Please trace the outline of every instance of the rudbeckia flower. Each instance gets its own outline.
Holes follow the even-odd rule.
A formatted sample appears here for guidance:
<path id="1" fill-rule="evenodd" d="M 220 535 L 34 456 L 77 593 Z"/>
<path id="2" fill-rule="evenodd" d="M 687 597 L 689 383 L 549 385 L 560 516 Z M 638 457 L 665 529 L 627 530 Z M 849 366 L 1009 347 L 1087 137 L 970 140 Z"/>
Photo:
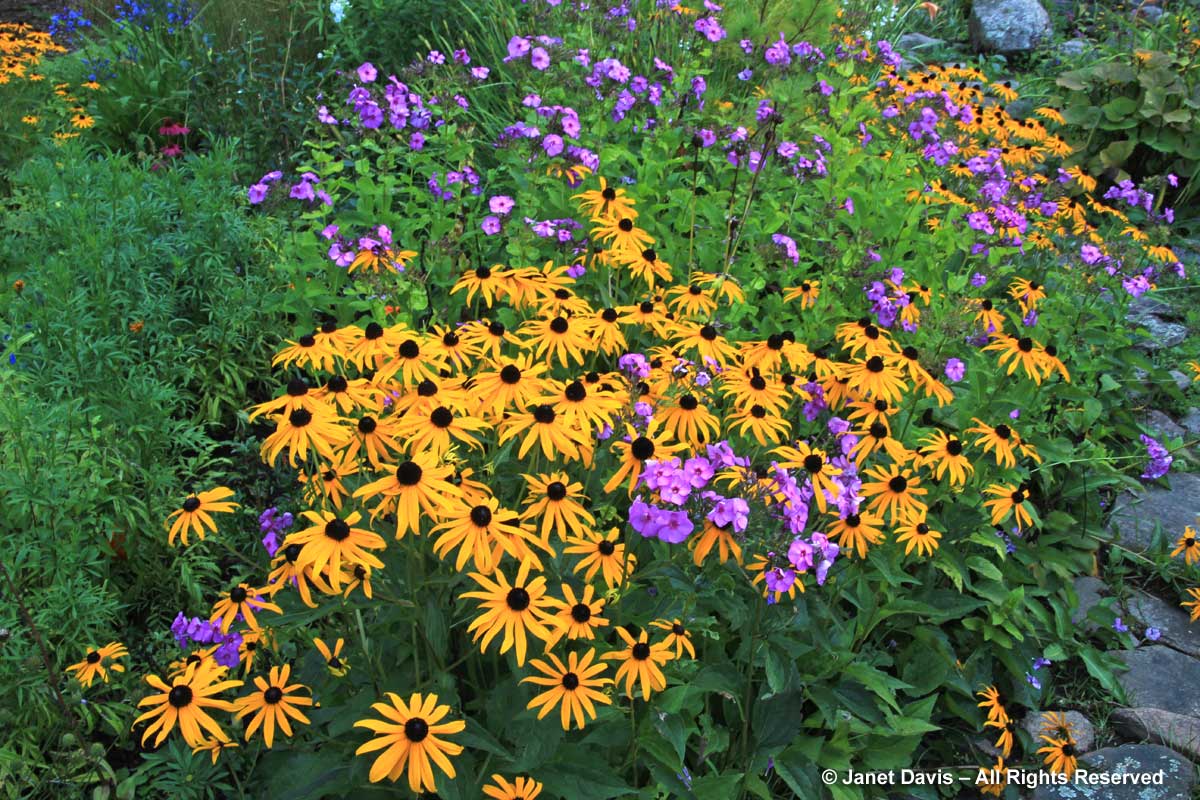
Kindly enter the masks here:
<path id="1" fill-rule="evenodd" d="M 522 433 L 526 433 L 516 457 L 522 460 L 534 445 L 538 444 L 545 457 L 551 461 L 558 459 L 588 461 L 586 455 L 590 444 L 587 434 L 576 425 L 569 424 L 565 416 L 557 413 L 551 405 L 539 404 L 526 411 L 513 413 L 501 423 L 499 441 L 500 445 Z"/>
<path id="2" fill-rule="evenodd" d="M 319 342 L 314 334 L 305 334 L 294 340 L 287 340 L 287 346 L 276 354 L 272 360 L 272 366 L 295 366 L 299 368 L 309 367 L 321 371 L 331 371 L 335 365 L 338 355 L 329 345 L 328 341 Z"/>
<path id="3" fill-rule="evenodd" d="M 1187 526 L 1184 533 L 1176 542 L 1175 547 L 1169 555 L 1173 558 L 1183 553 L 1186 565 L 1191 565 L 1200 559 L 1200 545 L 1197 541 L 1197 533 L 1191 526 Z"/>
<path id="4" fill-rule="evenodd" d="M 614 441 L 610 449 L 620 457 L 620 465 L 617 471 L 606 483 L 603 488 L 606 493 L 611 492 L 623 482 L 627 482 L 629 496 L 633 494 L 645 462 L 651 460 L 665 460 L 684 448 L 679 444 L 668 444 L 665 437 L 660 435 L 658 423 L 656 419 L 648 425 L 644 433 L 640 433 L 631 425 L 626 425 L 626 432 L 630 441 Z"/>
<path id="5" fill-rule="evenodd" d="M 600 188 L 586 191 L 573 195 L 571 199 L 580 201 L 580 207 L 582 212 L 596 218 L 613 215 L 618 216 L 636 218 L 637 213 L 634 209 L 635 201 L 627 195 L 625 189 L 617 187 L 610 187 L 604 177 L 599 177 Z"/>
<path id="6" fill-rule="evenodd" d="M 881 356 L 874 355 L 861 362 L 851 364 L 845 368 L 844 377 L 848 386 L 860 396 L 883 399 L 891 403 L 898 403 L 903 397 L 907 387 L 900 372 L 885 362 Z M 825 393 L 830 393 L 828 388 Z"/>
<path id="7" fill-rule="evenodd" d="M 340 591 L 343 565 L 363 565 L 382 569 L 383 563 L 369 550 L 383 550 L 387 544 L 380 536 L 365 528 L 354 527 L 363 517 L 358 511 L 353 512 L 343 519 L 332 513 L 307 510 L 301 513 L 312 525 L 308 528 L 288 535 L 284 541 L 284 547 L 294 544 L 301 545 L 302 549 L 296 563 L 299 569 L 310 568 L 313 573 L 327 575 L 326 580 L 335 592 Z"/>
<path id="8" fill-rule="evenodd" d="M 776 448 L 771 452 L 780 458 L 779 466 L 784 469 L 803 469 L 811 481 L 814 492 L 814 500 L 820 512 L 824 513 L 827 507 L 826 492 L 835 501 L 841 492 L 841 485 L 833 482 L 832 478 L 842 474 L 842 470 L 832 465 L 824 451 L 812 448 L 807 442 L 799 441 L 795 447 L 785 446 Z"/>
<path id="9" fill-rule="evenodd" d="M 636 566 L 636 556 L 626 552 L 626 545 L 620 541 L 620 529 L 613 527 L 606 535 L 584 530 L 581 537 L 568 537 L 564 553 L 584 556 L 575 566 L 573 572 L 583 572 L 585 580 L 591 581 L 599 571 L 609 589 L 619 587 Z"/>
<path id="10" fill-rule="evenodd" d="M 858 558 L 865 558 L 870 546 L 877 545 L 882 541 L 883 533 L 881 528 L 884 523 L 882 518 L 865 509 L 860 509 L 859 513 L 851 514 L 830 524 L 827 529 L 827 536 L 852 554 L 857 553 Z"/>
<path id="11" fill-rule="evenodd" d="M 546 627 L 549 622 L 549 602 L 545 596 L 546 578 L 539 576 L 530 580 L 531 562 L 527 560 L 521 564 L 515 581 L 511 584 L 501 570 L 494 571 L 494 580 L 480 573 L 470 573 L 470 577 L 479 585 L 480 591 L 462 593 L 461 598 L 481 599 L 483 612 L 468 625 L 468 631 L 474 631 L 473 641 L 480 642 L 480 651 L 484 652 L 492 640 L 500 633 L 505 633 L 499 653 L 504 654 L 515 647 L 518 666 L 523 666 L 527 654 L 527 632 L 546 643 L 553 635 Z"/>
<path id="12" fill-rule="evenodd" d="M 240 614 L 251 629 L 258 631 L 261 627 L 255 615 L 255 611 L 269 610 L 279 614 L 283 613 L 281 608 L 275 604 L 260 598 L 260 591 L 244 583 L 240 583 L 232 589 L 214 605 L 210 621 L 215 623 L 220 619 L 222 634 L 228 633 L 229 628 L 236 616 Z"/>
<path id="13" fill-rule="evenodd" d="M 661 667 L 671 660 L 671 653 L 664 642 L 649 643 L 647 630 L 642 630 L 636 640 L 622 625 L 614 628 L 625 644 L 625 648 L 604 654 L 602 658 L 620 661 L 614 680 L 618 685 L 624 677 L 626 696 L 633 697 L 634 682 L 639 683 L 644 701 L 649 701 L 652 691 L 663 691 L 666 687 L 666 679 Z"/>
<path id="14" fill-rule="evenodd" d="M 511 783 L 499 774 L 493 774 L 491 778 L 492 784 L 484 786 L 482 790 L 485 796 L 494 800 L 533 800 L 540 795 L 543 788 L 542 784 L 526 776 L 519 776 Z"/>
<path id="15" fill-rule="evenodd" d="M 345 642 L 343 638 L 338 638 L 332 650 L 321 638 L 314 638 L 313 642 L 326 663 L 326 667 L 330 674 L 336 677 L 344 677 L 350 669 L 349 663 L 340 656 Z"/>
<path id="16" fill-rule="evenodd" d="M 550 319 L 529 320 L 517 331 L 517 335 L 527 337 L 523 344 L 524 348 L 532 350 L 535 358 L 540 361 L 555 362 L 569 367 L 572 361 L 582 365 L 585 360 L 585 353 L 589 351 L 590 339 L 590 320 L 586 317 L 569 317 L 560 315 Z"/>
<path id="17" fill-rule="evenodd" d="M 588 498 L 582 494 L 582 484 L 571 480 L 565 472 L 558 471 L 550 474 L 523 475 L 528 487 L 528 493 L 522 503 L 527 506 L 521 514 L 522 521 L 541 516 L 540 536 L 543 541 L 548 541 L 551 532 L 556 533 L 560 539 L 567 540 L 574 533 L 590 529 L 595 523 L 595 519 L 579 502 Z"/>
<path id="18" fill-rule="evenodd" d="M 334 448 L 346 440 L 348 433 L 337 416 L 324 411 L 315 414 L 305 409 L 296 409 L 287 414 L 276 416 L 276 431 L 265 439 L 260 451 L 264 461 L 273 467 L 281 451 L 288 449 L 289 464 L 295 468 L 298 458 L 307 460 L 310 450 L 331 461 L 336 460 Z"/>
<path id="19" fill-rule="evenodd" d="M 911 469 L 894 464 L 887 467 L 874 467 L 866 471 L 866 477 L 872 480 L 862 483 L 861 494 L 864 499 L 870 499 L 869 510 L 881 516 L 885 514 L 893 525 L 915 516 L 923 516 L 928 508 L 918 497 L 928 493 Z"/>
<path id="20" fill-rule="evenodd" d="M 989 686 L 975 694 L 984 700 L 976 705 L 981 708 L 986 710 L 988 714 L 988 720 L 1005 724 L 1010 720 L 1005 707 L 1007 700 L 995 686 Z"/>
<path id="21" fill-rule="evenodd" d="M 507 293 L 505 289 L 505 268 L 501 265 L 495 265 L 491 267 L 480 266 L 463 274 L 451 289 L 450 295 L 466 290 L 466 301 L 468 305 L 474 303 L 477 293 L 486 307 L 491 308 L 496 298 L 502 297 Z"/>
<path id="22" fill-rule="evenodd" d="M 202 541 L 205 537 L 205 527 L 215 533 L 218 527 L 208 513 L 230 513 L 240 504 L 224 501 L 235 493 L 227 487 L 217 487 L 198 494 L 192 493 L 185 499 L 180 508 L 170 514 L 163 525 L 168 531 L 168 540 L 170 545 L 174 545 L 175 537 L 179 536 L 184 546 L 188 545 L 188 531 L 193 529 Z"/>
<path id="23" fill-rule="evenodd" d="M 89 649 L 83 660 L 66 668 L 66 673 L 75 673 L 74 677 L 84 689 L 91 686 L 97 676 L 106 684 L 109 679 L 108 670 L 115 672 L 125 672 L 124 664 L 116 663 L 116 659 L 128 656 L 128 652 L 124 645 L 118 642 L 111 642 L 103 647 L 96 649 Z"/>
<path id="24" fill-rule="evenodd" d="M 551 597 L 547 598 L 548 606 L 558 610 L 547 619 L 552 635 L 546 644 L 546 653 L 550 651 L 564 634 L 568 640 L 583 639 L 594 639 L 595 629 L 609 625 L 609 621 L 601 616 L 604 610 L 605 598 L 594 598 L 595 587 L 589 584 L 585 586 L 581 595 L 577 596 L 569 584 L 563 583 L 561 586 L 565 599 L 561 600 Z"/>
<path id="25" fill-rule="evenodd" d="M 731 520 L 724 526 L 717 525 L 713 520 L 706 518 L 704 526 L 699 535 L 688 538 L 688 547 L 693 551 L 693 561 L 697 567 L 701 566 L 716 545 L 719 563 L 724 563 L 732 558 L 736 563 L 741 564 L 742 558 L 742 552 L 741 547 L 733 535 L 733 521 Z"/>
<path id="26" fill-rule="evenodd" d="M 337 458 L 344 463 L 350 463 L 359 460 L 359 453 L 365 450 L 367 460 L 374 469 L 382 469 L 385 464 L 395 463 L 395 454 L 401 450 L 401 445 L 396 438 L 402 434 L 397 420 L 393 418 L 380 418 L 372 414 L 366 414 L 357 419 L 345 439 L 345 447 L 339 448 Z"/>
<path id="27" fill-rule="evenodd" d="M 356 749 L 356 755 L 383 750 L 373 763 L 368 777 L 372 783 L 381 781 L 385 777 L 394 782 L 407 770 L 409 788 L 413 793 L 436 792 L 436 784 L 431 762 L 450 778 L 456 778 L 455 769 L 447 756 L 458 756 L 462 751 L 462 746 L 441 738 L 464 731 L 466 722 L 461 720 L 441 722 L 450 712 L 450 706 L 437 704 L 438 696 L 413 693 L 407 703 L 395 694 L 387 692 L 388 703 L 376 702 L 371 707 L 385 719 L 366 719 L 355 722 L 353 726 L 366 728 L 379 735 Z"/>
<path id="28" fill-rule="evenodd" d="M 674 659 L 681 659 L 685 649 L 694 660 L 696 655 L 691 636 L 680 619 L 675 618 L 670 620 L 657 620 L 650 623 L 651 627 L 666 631 L 667 635 L 662 644 L 668 649 L 674 649 Z"/>
<path id="29" fill-rule="evenodd" d="M 135 727 L 144 720 L 156 719 L 143 733 L 141 740 L 143 745 L 157 731 L 152 747 L 158 747 L 177 724 L 188 744 L 194 747 L 201 745 L 205 739 L 204 730 L 221 742 L 229 742 L 230 738 L 205 709 L 214 709 L 229 712 L 237 711 L 234 703 L 213 698 L 215 694 L 243 685 L 240 680 L 217 681 L 218 673 L 201 664 L 190 664 L 183 673 L 173 679 L 170 686 L 154 674 L 146 676 L 145 681 L 160 693 L 148 696 L 139 701 L 138 706 L 155 706 L 135 719 Z"/>
<path id="30" fill-rule="evenodd" d="M 897 528 L 897 542 L 905 545 L 905 555 L 909 555 L 915 547 L 919 556 L 930 555 L 938 548 L 938 542 L 942 537 L 941 533 L 933 529 L 928 525 L 924 516 L 917 518 L 910 518 Z"/>
<path id="31" fill-rule="evenodd" d="M 538 719 L 544 718 L 558 705 L 561 710 L 561 723 L 564 730 L 569 730 L 573 719 L 577 728 L 583 730 L 585 718 L 594 720 L 596 716 L 595 703 L 611 705 L 612 700 L 601 688 L 613 682 L 610 678 L 601 676 L 608 666 L 601 662 L 593 663 L 596 651 L 588 650 L 581 656 L 575 652 L 569 653 L 566 666 L 555 654 L 548 654 L 549 661 L 533 660 L 530 665 L 544 675 L 524 677 L 521 682 L 550 687 L 529 701 L 526 707 L 532 709 L 540 707 Z"/>
<path id="32" fill-rule="evenodd" d="M 406 442 L 408 453 L 427 452 L 437 457 L 443 457 L 457 444 L 462 444 L 474 449 L 480 449 L 482 445 L 472 432 L 489 430 L 491 426 L 486 422 L 460 410 L 456 410 L 445 405 L 439 405 L 427 409 L 411 408 L 396 422 L 396 431 Z"/>
<path id="33" fill-rule="evenodd" d="M 942 431 L 938 430 L 922 442 L 925 446 L 921 449 L 917 464 L 922 467 L 929 467 L 936 478 L 940 480 L 948 473 L 951 485 L 958 486 L 964 485 L 968 476 L 974 471 L 974 467 L 964 453 L 964 446 L 961 440 Z"/>
<path id="34" fill-rule="evenodd" d="M 1076 742 L 1072 739 L 1056 739 L 1043 736 L 1042 740 L 1047 742 L 1046 746 L 1039 748 L 1037 753 L 1044 756 L 1044 762 L 1049 768 L 1051 772 L 1065 775 L 1068 779 L 1073 775 L 1076 769 L 1078 752 Z"/>
<path id="35" fill-rule="evenodd" d="M 502 508 L 493 496 L 474 503 L 461 502 L 447 509 L 443 521 L 430 532 L 431 536 L 441 533 L 434 543 L 434 552 L 444 560 L 452 549 L 459 548 L 454 568 L 460 572 L 472 559 L 476 570 L 491 575 L 505 553 L 519 561 L 529 560 L 535 568 L 541 569 L 541 563 L 528 544 L 535 537 L 522 527 L 519 517 L 515 512 Z"/>
<path id="36" fill-rule="evenodd" d="M 375 516 L 394 510 L 397 520 L 396 538 L 401 539 L 410 530 L 419 534 L 421 514 L 436 518 L 461 495 L 461 491 L 446 479 L 454 472 L 450 466 L 438 466 L 433 454 L 415 453 L 410 459 L 398 465 L 394 472 L 381 479 L 362 486 L 354 492 L 353 497 L 367 499 L 378 496 L 382 497 L 371 514 Z"/>
<path id="37" fill-rule="evenodd" d="M 991 510 L 991 523 L 998 526 L 1011 514 L 1015 515 L 1017 527 L 1023 529 L 1032 524 L 1032 519 L 1026 504 L 1029 498 L 1023 487 L 1001 484 L 994 484 L 985 489 L 986 494 L 992 495 L 995 499 L 986 501 L 984 505 Z"/>
<path id="38" fill-rule="evenodd" d="M 308 689 L 301 684 L 288 685 L 291 667 L 285 666 L 270 668 L 269 681 L 258 675 L 254 680 L 258 691 L 239 699 L 235 704 L 237 708 L 236 719 L 241 719 L 250 714 L 254 714 L 245 730 L 245 737 L 248 742 L 261 725 L 266 748 L 272 748 L 276 725 L 287 738 L 293 736 L 288 717 L 304 724 L 311 724 L 309 720 L 296 706 L 313 706 L 312 697 L 294 696 L 295 692 Z"/>
<path id="39" fill-rule="evenodd" d="M 539 376 L 547 370 L 547 365 L 533 361 L 530 356 L 524 354 L 514 359 L 503 359 L 498 363 L 492 365 L 494 371 L 481 371 L 475 378 L 472 389 L 480 404 L 479 413 L 485 418 L 497 418 L 505 411 L 525 409 L 546 391 L 547 382 Z"/>

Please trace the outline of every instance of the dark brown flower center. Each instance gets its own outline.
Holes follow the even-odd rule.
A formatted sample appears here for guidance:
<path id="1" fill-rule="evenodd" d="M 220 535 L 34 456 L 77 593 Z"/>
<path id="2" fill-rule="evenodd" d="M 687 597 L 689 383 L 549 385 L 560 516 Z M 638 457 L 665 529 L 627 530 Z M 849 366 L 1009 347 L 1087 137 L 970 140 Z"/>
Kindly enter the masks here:
<path id="1" fill-rule="evenodd" d="M 692 395 L 688 394 L 682 396 L 679 401 L 680 408 L 686 411 L 691 411 L 696 409 L 699 404 L 697 399 Z"/>
<path id="2" fill-rule="evenodd" d="M 430 414 L 430 420 L 436 427 L 444 429 L 450 426 L 453 422 L 453 415 L 451 411 L 444 407 L 438 407 Z"/>
<path id="3" fill-rule="evenodd" d="M 642 642 L 638 642 L 633 645 L 631 649 L 631 654 L 633 658 L 640 661 L 649 658 L 651 650 L 649 644 Z"/>
<path id="4" fill-rule="evenodd" d="M 580 603 L 573 606 L 570 612 L 572 619 L 578 623 L 585 623 L 589 621 L 591 616 L 591 608 L 586 604 Z"/>
<path id="5" fill-rule="evenodd" d="M 893 493 L 900 494 L 905 492 L 908 487 L 908 481 L 904 476 L 898 475 L 891 478 L 888 483 L 889 488 Z"/>
<path id="6" fill-rule="evenodd" d="M 550 405 L 542 404 L 535 407 L 533 411 L 533 416 L 536 421 L 541 424 L 551 424 L 555 421 L 556 415 L 554 410 Z"/>
<path id="7" fill-rule="evenodd" d="M 503 382 L 510 385 L 515 385 L 521 380 L 521 372 L 519 368 L 510 364 L 502 368 L 500 372 L 500 377 Z"/>
<path id="8" fill-rule="evenodd" d="M 524 588 L 517 587 L 510 589 L 506 596 L 506 603 L 511 610 L 519 612 L 523 611 L 529 607 L 531 600 L 530 596 Z"/>
<path id="9" fill-rule="evenodd" d="M 429 735 L 429 727 L 426 721 L 420 718 L 414 718 L 409 719 L 404 726 L 404 732 L 405 736 L 410 742 L 417 743 L 422 741 Z"/>
<path id="10" fill-rule="evenodd" d="M 238 586 L 231 590 L 229 596 L 231 601 L 236 604 L 242 604 L 247 598 L 247 590 L 240 586 Z"/>
<path id="11" fill-rule="evenodd" d="M 401 485 L 408 486 L 414 486 L 418 484 L 422 477 L 422 469 L 419 465 L 412 461 L 406 461 L 398 466 L 396 470 L 396 479 Z"/>
<path id="12" fill-rule="evenodd" d="M 168 701 L 170 705 L 178 709 L 184 708 L 190 705 L 193 699 L 193 691 L 189 686 L 183 685 L 176 685 L 168 692 Z"/>
<path id="13" fill-rule="evenodd" d="M 469 514 L 470 520 L 476 527 L 485 528 L 489 525 L 493 516 L 489 506 L 480 505 L 472 508 Z"/>
<path id="14" fill-rule="evenodd" d="M 873 373 L 881 373 L 884 369 L 884 363 L 881 357 L 877 356 L 873 356 L 867 360 L 866 365 L 867 370 Z"/>
<path id="15" fill-rule="evenodd" d="M 307 426 L 312 420 L 312 414 L 306 409 L 300 408 L 292 411 L 289 415 L 289 422 L 291 426 L 299 428 Z"/>
<path id="16" fill-rule="evenodd" d="M 266 703 L 273 705 L 279 703 L 283 698 L 283 691 L 278 687 L 272 686 L 263 692 L 263 698 Z"/>
<path id="17" fill-rule="evenodd" d="M 420 353 L 420 348 L 418 343 L 412 339 L 408 339 L 399 346 L 398 352 L 401 357 L 407 359 L 414 359 L 419 357 Z"/>
<path id="18" fill-rule="evenodd" d="M 548 484 L 546 488 L 546 496 L 552 501 L 560 501 L 566 497 L 567 493 L 567 489 L 564 483 L 560 481 L 555 481 Z"/>
<path id="19" fill-rule="evenodd" d="M 338 542 L 343 541 L 350 536 L 350 526 L 343 520 L 335 518 L 326 524 L 324 533 L 326 537 Z"/>
<path id="20" fill-rule="evenodd" d="M 182 507 L 183 511 L 189 513 L 196 511 L 201 506 L 201 501 L 195 497 L 189 497 L 183 502 Z"/>
<path id="21" fill-rule="evenodd" d="M 573 691 L 579 687 L 580 683 L 579 677 L 575 673 L 569 672 L 563 675 L 561 681 L 562 687 L 568 691 Z"/>
<path id="22" fill-rule="evenodd" d="M 557 334 L 562 334 L 566 333 L 570 325 L 565 317 L 558 317 L 550 322 L 549 326 L 550 330 Z"/>
<path id="23" fill-rule="evenodd" d="M 636 439 L 631 443 L 630 451 L 634 458 L 641 461 L 645 461 L 653 456 L 655 451 L 655 445 L 651 440 L 643 436 Z"/>
<path id="24" fill-rule="evenodd" d="M 606 540 L 602 540 L 597 547 L 598 551 L 604 556 L 611 556 L 615 551 L 615 545 L 613 542 Z"/>
<path id="25" fill-rule="evenodd" d="M 101 660 L 101 656 L 99 652 L 95 651 L 89 651 L 86 657 L 86 662 L 90 664 L 96 664 Z"/>
<path id="26" fill-rule="evenodd" d="M 358 421 L 358 431 L 364 435 L 372 433 L 377 429 L 377 422 L 373 417 L 365 416 Z"/>
<path id="27" fill-rule="evenodd" d="M 951 439 L 947 441 L 945 448 L 947 453 L 952 456 L 959 456 L 963 451 L 962 442 L 956 439 Z"/>

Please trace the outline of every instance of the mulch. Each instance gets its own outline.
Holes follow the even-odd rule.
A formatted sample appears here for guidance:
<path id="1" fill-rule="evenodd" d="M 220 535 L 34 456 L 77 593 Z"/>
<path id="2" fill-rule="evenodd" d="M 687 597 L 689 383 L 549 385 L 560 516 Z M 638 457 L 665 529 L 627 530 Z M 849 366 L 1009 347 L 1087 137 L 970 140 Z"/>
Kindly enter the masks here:
<path id="1" fill-rule="evenodd" d="M 0 22 L 26 23 L 43 28 L 47 25 L 50 16 L 63 10 L 68 4 L 60 0 L 0 0 Z"/>

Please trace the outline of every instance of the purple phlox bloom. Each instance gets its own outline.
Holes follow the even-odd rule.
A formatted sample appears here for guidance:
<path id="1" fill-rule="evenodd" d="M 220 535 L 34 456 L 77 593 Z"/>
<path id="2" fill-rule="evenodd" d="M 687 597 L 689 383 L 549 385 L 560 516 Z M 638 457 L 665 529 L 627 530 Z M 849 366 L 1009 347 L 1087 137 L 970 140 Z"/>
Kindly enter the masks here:
<path id="1" fill-rule="evenodd" d="M 945 366 L 944 373 L 947 378 L 953 382 L 961 381 L 965 376 L 965 366 L 964 362 L 956 358 L 949 358 Z"/>
<path id="2" fill-rule="evenodd" d="M 1115 631 L 1119 633 L 1125 633 L 1129 630 L 1127 625 L 1123 621 L 1121 617 L 1118 617 L 1113 621 L 1112 626 Z"/>
<path id="3" fill-rule="evenodd" d="M 360 81 L 364 83 L 369 83 L 374 82 L 378 74 L 375 67 L 369 62 L 365 62 L 357 68 L 357 74 Z"/>
<path id="4" fill-rule="evenodd" d="M 1149 436 L 1142 434 L 1139 439 L 1147 449 L 1147 454 L 1150 460 L 1141 476 L 1144 480 L 1155 480 L 1167 474 L 1173 461 L 1173 457 L 1163 445 Z"/>
<path id="5" fill-rule="evenodd" d="M 1158 628 L 1152 627 L 1148 627 L 1145 632 L 1145 638 L 1151 641 L 1158 641 L 1161 637 L 1161 632 Z"/>
<path id="6" fill-rule="evenodd" d="M 488 215 L 481 221 L 481 228 L 485 234 L 490 236 L 498 234 L 501 229 L 501 220 L 496 216 L 492 215 Z"/>

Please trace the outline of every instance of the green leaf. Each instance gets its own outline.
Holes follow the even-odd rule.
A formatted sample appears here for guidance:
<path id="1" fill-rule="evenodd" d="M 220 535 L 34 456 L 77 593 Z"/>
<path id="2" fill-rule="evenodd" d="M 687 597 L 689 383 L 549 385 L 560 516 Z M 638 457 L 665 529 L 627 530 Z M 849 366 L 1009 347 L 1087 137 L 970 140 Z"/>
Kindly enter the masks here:
<path id="1" fill-rule="evenodd" d="M 1082 648 L 1079 653 L 1089 673 L 1100 682 L 1103 687 L 1121 702 L 1124 702 L 1124 691 L 1113 672 L 1114 668 L 1124 665 L 1117 659 L 1099 651 L 1094 647 L 1089 645 Z"/>
<path id="2" fill-rule="evenodd" d="M 971 556 L 966 559 L 966 563 L 971 569 L 989 579 L 999 581 L 1003 581 L 1003 574 L 995 565 L 980 556 Z"/>
<path id="3" fill-rule="evenodd" d="M 727 800 L 736 796 L 743 777 L 741 774 L 709 776 L 695 779 L 692 786 L 693 792 L 698 800 Z"/>
<path id="4" fill-rule="evenodd" d="M 788 743 L 801 730 L 804 697 L 801 692 L 794 691 L 771 696 L 757 702 L 753 707 L 752 724 L 759 750 L 768 750 Z"/>

